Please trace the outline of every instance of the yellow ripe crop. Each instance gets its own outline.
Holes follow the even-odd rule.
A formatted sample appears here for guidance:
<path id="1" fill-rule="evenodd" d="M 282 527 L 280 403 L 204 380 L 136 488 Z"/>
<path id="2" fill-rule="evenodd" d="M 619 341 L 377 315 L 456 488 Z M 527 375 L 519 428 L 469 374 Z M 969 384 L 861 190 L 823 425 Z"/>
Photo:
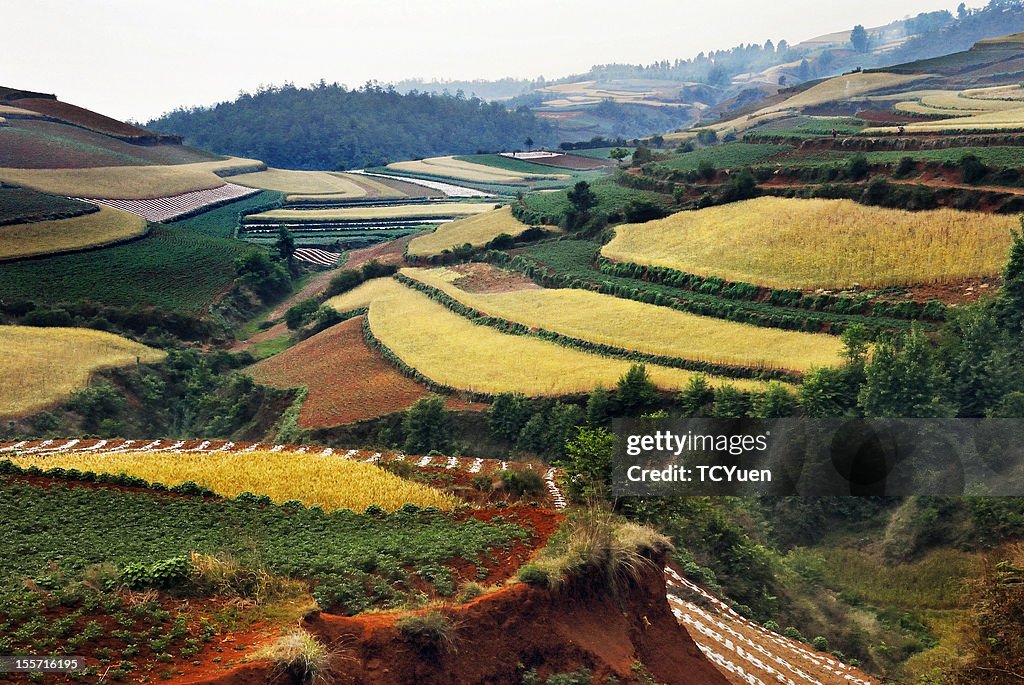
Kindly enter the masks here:
<path id="1" fill-rule="evenodd" d="M 450 510 L 459 503 L 456 498 L 429 487 L 396 476 L 374 465 L 345 460 L 339 457 L 308 453 L 255 451 L 250 453 L 240 452 L 162 454 L 157 453 L 131 452 L 108 454 L 63 454 L 13 457 L 13 461 L 24 467 L 35 465 L 45 469 L 54 467 L 115 474 L 122 473 L 170 486 L 192 481 L 226 497 L 233 497 L 243 492 L 266 495 L 278 503 L 297 499 L 308 506 L 317 505 L 327 511 L 346 508 L 360 513 L 373 504 L 392 512 L 407 503 Z"/>
<path id="2" fill-rule="evenodd" d="M 434 232 L 414 238 L 410 243 L 407 250 L 410 255 L 423 256 L 440 254 L 444 249 L 451 249 L 469 243 L 475 247 L 481 247 L 502 233 L 515 237 L 530 227 L 520 222 L 512 216 L 510 206 L 471 217 L 442 225 Z"/>
<path id="3" fill-rule="evenodd" d="M 431 300 L 427 296 L 393 281 L 385 281 L 392 284 L 392 292 L 382 294 L 371 303 L 368 319 L 372 333 L 407 364 L 434 381 L 457 389 L 491 394 L 514 392 L 535 396 L 554 396 L 589 391 L 599 384 L 612 388 L 631 366 L 629 362 L 571 349 L 535 338 L 505 334 L 489 327 L 475 324 Z M 679 369 L 647 365 L 648 374 L 657 386 L 664 389 L 681 389 L 697 374 Z M 745 390 L 764 389 L 765 383 L 710 377 L 709 381 L 716 385 L 728 383 Z"/>
<path id="4" fill-rule="evenodd" d="M 375 301 L 399 291 L 400 286 L 392 278 L 376 278 L 362 283 L 354 289 L 329 299 L 324 304 L 342 313 L 367 307 Z"/>
<path id="5" fill-rule="evenodd" d="M 128 166 L 73 169 L 34 169 L 0 168 L 0 181 L 22 186 L 53 194 L 75 197 L 102 199 L 149 199 L 220 187 L 226 180 L 213 172 L 236 171 L 263 168 L 261 161 L 238 158 L 228 158 L 223 160 L 175 165 Z"/>
<path id="6" fill-rule="evenodd" d="M 1006 259 L 1011 231 L 1019 225 L 1016 217 L 966 212 L 946 208 L 919 212 L 865 206 L 849 200 L 791 199 L 767 197 L 691 212 L 680 212 L 664 219 L 616 228 L 616 237 L 602 248 L 602 255 L 615 260 L 675 268 L 690 273 L 783 288 L 846 288 L 856 284 L 872 287 L 955 281 L 967 278 L 998 275 Z"/>
<path id="7" fill-rule="evenodd" d="M 287 193 L 297 193 L 314 195 L 331 194 L 346 198 L 358 198 L 366 196 L 366 190 L 346 174 L 318 171 L 296 171 L 271 168 L 263 171 L 232 176 L 230 179 L 232 183 L 250 187 Z"/>
<path id="8" fill-rule="evenodd" d="M 397 171 L 436 176 L 466 181 L 489 183 L 513 183 L 533 179 L 546 179 L 569 178 L 567 174 L 526 174 L 457 159 L 449 156 L 391 163 L 388 168 Z"/>
<path id="9" fill-rule="evenodd" d="M 71 218 L 4 226 L 0 227 L 0 259 L 44 254 L 94 245 L 102 245 L 142 234 L 146 228 L 146 220 L 128 212 L 101 206 L 99 211 Z"/>
<path id="10" fill-rule="evenodd" d="M 320 221 L 398 218 L 424 218 L 458 216 L 466 216 L 483 213 L 492 209 L 493 205 L 478 203 L 462 202 L 464 203 L 425 203 L 371 207 L 346 207 L 326 209 L 277 209 L 249 216 L 253 219 L 289 221 Z"/>
<path id="11" fill-rule="evenodd" d="M 7 416 L 25 414 L 39 410 L 66 397 L 73 391 L 86 385 L 90 376 L 97 370 L 134 364 L 138 361 L 148 363 L 160 361 L 166 355 L 162 352 L 110 333 L 88 329 L 70 328 L 47 328 L 12 326 L 0 326 L 0 379 L 0 415 Z"/>
<path id="12" fill-rule="evenodd" d="M 841 363 L 843 346 L 838 337 L 754 326 L 689 313 L 578 289 L 529 289 L 498 293 L 473 293 L 462 290 L 452 283 L 462 276 L 448 269 L 404 269 L 403 274 L 440 289 L 465 304 L 491 315 L 589 341 L 647 353 L 728 364 L 805 371 L 813 367 L 832 366 Z"/>

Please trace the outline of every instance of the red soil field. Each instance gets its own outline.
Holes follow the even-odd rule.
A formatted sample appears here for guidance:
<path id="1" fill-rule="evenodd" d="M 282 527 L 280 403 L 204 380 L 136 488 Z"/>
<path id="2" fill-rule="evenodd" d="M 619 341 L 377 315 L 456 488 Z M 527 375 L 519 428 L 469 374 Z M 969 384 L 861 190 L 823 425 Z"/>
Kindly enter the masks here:
<path id="1" fill-rule="evenodd" d="M 38 98 L 21 98 L 10 102 L 11 105 L 32 111 L 102 133 L 109 135 L 133 138 L 157 138 L 158 134 L 140 128 L 71 104 L 52 99 Z"/>
<path id="2" fill-rule="evenodd" d="M 96 132 L 57 122 L 23 119 L 9 119 L 0 136 L 0 167 L 27 168 L 87 168 L 105 166 L 137 166 L 155 164 L 179 164 L 208 161 L 218 157 L 183 145 L 136 145 Z"/>
<path id="3" fill-rule="evenodd" d="M 281 353 L 260 362 L 248 370 L 257 382 L 285 388 L 305 385 L 310 390 L 299 417 L 299 426 L 306 428 L 339 426 L 407 409 L 417 400 L 431 395 L 429 390 L 398 372 L 365 344 L 362 333 L 362 317 L 357 317 L 322 332 Z M 452 395 L 446 403 L 449 410 L 482 409 L 484 405 L 468 402 Z"/>

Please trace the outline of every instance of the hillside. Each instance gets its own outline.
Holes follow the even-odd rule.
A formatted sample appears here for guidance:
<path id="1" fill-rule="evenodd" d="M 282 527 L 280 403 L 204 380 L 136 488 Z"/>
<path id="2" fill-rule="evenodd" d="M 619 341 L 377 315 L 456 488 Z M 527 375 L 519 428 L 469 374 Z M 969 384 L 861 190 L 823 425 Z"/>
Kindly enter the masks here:
<path id="1" fill-rule="evenodd" d="M 293 169 L 341 170 L 386 164 L 391 161 L 436 155 L 473 153 L 479 150 L 507 150 L 523 148 L 528 137 L 539 144 L 555 144 L 552 126 L 523 111 L 509 111 L 501 104 L 487 104 L 479 99 L 423 93 L 403 95 L 372 83 L 354 91 L 335 84 L 322 83 L 309 88 L 284 87 L 268 88 L 213 107 L 174 111 L 148 123 L 149 128 L 182 136 L 189 144 L 223 153 L 257 157 L 274 166 Z"/>
<path id="2" fill-rule="evenodd" d="M 536 112 L 461 97 L 327 86 L 270 88 L 209 109 L 170 113 L 152 132 L 32 91 L 0 90 L 0 537 L 0 653 L 79 654 L 87 660 L 75 673 L 24 676 L 41 683 L 450 685 L 1007 685 L 1024 671 L 1024 503 L 1024 465 L 1011 422 L 1024 415 L 1024 239 L 1016 231 L 1024 204 L 1024 40 L 987 34 L 995 23 L 1014 30 L 1019 3 L 995 1 L 983 10 L 929 13 L 865 31 L 868 51 L 844 27 L 801 45 L 743 46 L 652 68 L 600 66 L 583 78 L 533 82 Z M 722 468 L 752 431 L 797 455 L 793 463 L 773 461 L 753 479 L 624 491 L 621 465 L 635 443 L 679 419 L 715 420 L 690 433 L 728 434 L 727 448 L 680 450 L 671 466 L 706 457 Z M 973 31 L 985 38 L 942 55 L 913 41 L 945 32 L 950 46 Z M 590 137 L 616 124 L 662 132 L 643 139 Z M 569 130 L 585 139 L 549 150 Z"/>

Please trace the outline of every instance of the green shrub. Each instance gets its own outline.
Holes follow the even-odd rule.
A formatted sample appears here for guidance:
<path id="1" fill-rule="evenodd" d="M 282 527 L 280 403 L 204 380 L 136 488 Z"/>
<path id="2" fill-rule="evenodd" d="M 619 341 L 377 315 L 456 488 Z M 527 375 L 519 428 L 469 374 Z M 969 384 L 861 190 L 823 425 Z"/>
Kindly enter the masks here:
<path id="1" fill-rule="evenodd" d="M 505 470 L 497 472 L 493 475 L 502 482 L 502 489 L 516 496 L 544 494 L 545 486 L 542 476 L 536 470 L 528 469 L 519 471 Z"/>
<path id="2" fill-rule="evenodd" d="M 422 649 L 429 650 L 436 650 L 455 651 L 455 635 L 456 627 L 451 619 L 437 611 L 430 611 L 423 613 L 411 614 L 400 619 L 395 623 L 400 636 Z"/>

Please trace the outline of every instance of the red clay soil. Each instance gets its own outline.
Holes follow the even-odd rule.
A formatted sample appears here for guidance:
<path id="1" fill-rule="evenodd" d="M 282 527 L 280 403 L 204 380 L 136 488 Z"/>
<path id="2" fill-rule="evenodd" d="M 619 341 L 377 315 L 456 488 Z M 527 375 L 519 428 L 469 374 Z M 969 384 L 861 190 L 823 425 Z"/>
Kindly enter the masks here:
<path id="1" fill-rule="evenodd" d="M 590 669 L 594 682 L 604 682 L 612 675 L 623 685 L 640 685 L 646 681 L 633 670 L 637 662 L 642 663 L 657 682 L 669 685 L 728 685 L 728 681 L 706 660 L 686 631 L 678 625 L 667 603 L 660 558 L 642 573 L 638 582 L 624 585 L 618 596 L 584 578 L 571 581 L 555 592 L 519 583 L 459 606 L 439 610 L 452 620 L 454 649 L 418 644 L 402 636 L 394 624 L 401 614 L 375 614 L 353 617 L 319 614 L 306 619 L 302 626 L 336 651 L 333 670 L 328 676 L 330 682 L 342 685 L 519 685 L 524 671 L 535 668 L 542 681 L 552 674 Z M 272 673 L 272 667 L 266 664 L 262 681 L 252 668 L 206 681 L 207 685 L 240 685 L 265 681 Z"/>
<path id="2" fill-rule="evenodd" d="M 408 244 L 417 234 L 411 234 L 394 240 L 378 244 L 365 248 L 354 250 L 349 253 L 347 261 L 343 264 L 343 268 L 354 269 L 359 268 L 365 264 L 375 260 L 384 264 L 403 264 L 405 250 Z"/>
<path id="3" fill-rule="evenodd" d="M 431 395 L 429 390 L 398 372 L 365 343 L 362 332 L 362 317 L 357 317 L 324 331 L 290 348 L 251 367 L 249 372 L 258 382 L 281 388 L 308 386 L 309 393 L 299 416 L 299 425 L 305 428 L 332 427 L 356 422 L 407 409 L 417 400 Z M 465 401 L 452 395 L 445 405 L 451 410 L 482 409 L 483 405 Z"/>
<path id="4" fill-rule="evenodd" d="M 32 111 L 95 131 L 109 135 L 132 138 L 157 138 L 158 134 L 119 121 L 111 118 L 74 105 L 56 100 L 40 98 L 25 98 L 12 101 L 11 105 Z"/>
<path id="5" fill-rule="evenodd" d="M 541 289 L 540 287 L 527 277 L 517 272 L 506 271 L 486 263 L 468 263 L 448 267 L 463 276 L 452 283 L 462 290 L 474 293 L 501 293 L 525 290 Z"/>

